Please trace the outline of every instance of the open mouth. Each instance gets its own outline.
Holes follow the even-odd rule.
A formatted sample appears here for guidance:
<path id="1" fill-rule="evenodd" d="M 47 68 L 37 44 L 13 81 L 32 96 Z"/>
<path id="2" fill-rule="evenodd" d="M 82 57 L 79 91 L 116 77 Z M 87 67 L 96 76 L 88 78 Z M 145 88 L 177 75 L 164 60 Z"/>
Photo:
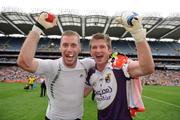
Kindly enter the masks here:
<path id="1" fill-rule="evenodd" d="M 69 57 L 73 57 L 73 54 L 67 54 L 64 56 Z"/>
<path id="2" fill-rule="evenodd" d="M 94 57 L 98 60 L 101 60 L 103 57 L 103 55 L 97 55 Z"/>
<path id="3" fill-rule="evenodd" d="M 74 55 L 72 54 L 66 54 L 65 57 L 69 60 L 70 60 L 74 58 Z"/>

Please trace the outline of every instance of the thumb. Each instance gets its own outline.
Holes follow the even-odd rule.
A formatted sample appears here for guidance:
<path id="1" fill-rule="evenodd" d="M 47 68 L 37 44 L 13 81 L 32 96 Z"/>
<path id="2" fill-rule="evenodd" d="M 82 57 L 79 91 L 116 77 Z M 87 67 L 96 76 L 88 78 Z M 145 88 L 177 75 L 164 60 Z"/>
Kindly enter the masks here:
<path id="1" fill-rule="evenodd" d="M 58 21 L 57 17 L 55 17 L 52 23 L 54 26 L 57 26 L 57 21 Z"/>
<path id="2" fill-rule="evenodd" d="M 142 19 L 143 18 L 139 16 L 135 16 L 132 21 L 133 26 L 134 25 L 139 24 L 141 24 Z"/>
<path id="3" fill-rule="evenodd" d="M 39 19 L 40 20 L 46 20 L 44 19 L 48 18 L 48 13 L 46 12 L 44 12 L 40 14 Z"/>
<path id="4" fill-rule="evenodd" d="M 120 24 L 122 24 L 122 18 L 123 17 L 119 16 L 115 18 L 115 21 L 119 23 Z"/>

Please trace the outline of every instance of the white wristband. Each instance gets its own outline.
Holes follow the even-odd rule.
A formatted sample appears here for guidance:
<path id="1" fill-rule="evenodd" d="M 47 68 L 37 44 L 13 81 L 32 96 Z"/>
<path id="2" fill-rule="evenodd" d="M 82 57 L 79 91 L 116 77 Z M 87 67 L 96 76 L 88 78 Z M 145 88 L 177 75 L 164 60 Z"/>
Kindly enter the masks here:
<path id="1" fill-rule="evenodd" d="M 132 37 L 134 38 L 136 42 L 138 42 L 142 41 L 146 39 L 146 29 L 140 29 L 135 33 L 131 33 Z"/>
<path id="2" fill-rule="evenodd" d="M 39 35 L 43 34 L 43 32 L 40 28 L 35 25 L 33 25 L 32 30 L 33 31 L 37 32 Z"/>

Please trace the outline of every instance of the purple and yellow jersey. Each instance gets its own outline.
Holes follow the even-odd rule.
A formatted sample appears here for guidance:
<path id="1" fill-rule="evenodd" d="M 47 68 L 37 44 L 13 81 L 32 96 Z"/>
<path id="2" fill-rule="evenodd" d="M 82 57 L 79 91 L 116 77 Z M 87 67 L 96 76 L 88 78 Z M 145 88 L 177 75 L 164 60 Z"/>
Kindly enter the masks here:
<path id="1" fill-rule="evenodd" d="M 93 68 L 89 71 L 87 79 L 86 84 L 92 87 L 94 87 L 93 88 L 95 92 L 95 96 L 97 104 L 98 112 L 98 120 L 132 120 L 128 106 L 127 100 L 126 89 L 126 81 L 130 79 L 126 77 L 122 69 L 118 68 L 114 66 L 112 68 L 112 64 L 110 61 L 106 66 L 104 70 L 101 72 L 100 72 L 94 68 Z"/>

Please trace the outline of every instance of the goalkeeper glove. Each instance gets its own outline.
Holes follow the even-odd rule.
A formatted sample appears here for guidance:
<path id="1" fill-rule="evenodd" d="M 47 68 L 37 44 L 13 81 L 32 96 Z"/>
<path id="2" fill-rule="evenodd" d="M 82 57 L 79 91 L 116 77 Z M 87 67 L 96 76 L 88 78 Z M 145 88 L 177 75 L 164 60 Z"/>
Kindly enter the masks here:
<path id="1" fill-rule="evenodd" d="M 52 14 L 46 12 L 42 12 L 38 18 L 35 24 L 32 29 L 32 31 L 35 31 L 39 33 L 39 34 L 43 33 L 43 29 L 44 30 L 51 28 L 55 26 L 57 21 L 55 16 Z"/>
<path id="2" fill-rule="evenodd" d="M 131 33 L 132 37 L 137 41 L 135 42 L 139 42 L 145 40 L 146 36 L 146 29 L 143 28 L 142 23 L 142 19 L 137 13 L 133 12 L 123 12 L 121 16 L 114 19 L 118 22 L 118 23 L 123 25 L 123 26 L 127 31 Z"/>

